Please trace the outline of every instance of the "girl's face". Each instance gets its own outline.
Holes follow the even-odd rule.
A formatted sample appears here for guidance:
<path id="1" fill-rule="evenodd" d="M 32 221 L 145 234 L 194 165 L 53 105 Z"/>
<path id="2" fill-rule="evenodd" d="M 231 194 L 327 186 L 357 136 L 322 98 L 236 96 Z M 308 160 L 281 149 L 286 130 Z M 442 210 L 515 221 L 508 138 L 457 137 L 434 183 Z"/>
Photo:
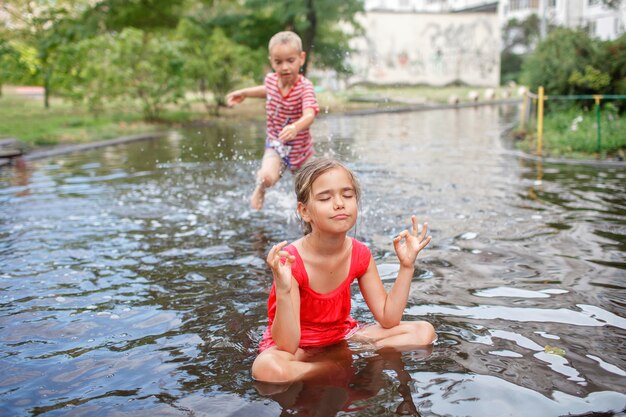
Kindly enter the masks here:
<path id="1" fill-rule="evenodd" d="M 358 205 L 354 185 L 349 174 L 345 169 L 338 167 L 329 170 L 318 177 L 312 184 L 310 197 L 307 203 L 298 203 L 298 209 L 303 220 L 311 224 L 313 232 L 320 231 L 331 233 L 345 233 L 351 229 L 356 222 L 358 213 Z"/>
<path id="2" fill-rule="evenodd" d="M 305 54 L 303 51 L 299 51 L 297 47 L 291 43 L 279 43 L 270 49 L 270 62 L 272 67 L 280 78 L 282 85 L 292 85 L 297 81 L 300 69 L 305 60 Z"/>

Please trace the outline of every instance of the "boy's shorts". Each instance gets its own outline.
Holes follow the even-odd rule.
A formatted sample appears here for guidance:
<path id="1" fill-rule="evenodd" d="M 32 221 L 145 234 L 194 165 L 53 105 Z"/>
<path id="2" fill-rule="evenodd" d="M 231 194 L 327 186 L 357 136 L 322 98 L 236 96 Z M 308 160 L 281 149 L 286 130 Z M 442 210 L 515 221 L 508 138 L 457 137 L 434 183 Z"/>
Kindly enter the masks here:
<path id="1" fill-rule="evenodd" d="M 298 166 L 294 166 L 291 161 L 290 154 L 293 147 L 277 140 L 267 138 L 265 144 L 265 153 L 263 158 L 270 157 L 279 157 L 282 163 L 280 173 L 281 176 L 288 168 L 293 173 L 297 172 L 302 165 L 313 155 L 313 151 L 310 151 L 307 157 L 298 164 Z M 271 149 L 274 152 L 267 152 Z"/>
<path id="2" fill-rule="evenodd" d="M 291 150 L 291 146 L 287 145 L 280 141 L 275 139 L 271 139 L 267 138 L 265 149 L 273 149 L 276 153 L 281 159 L 283 163 L 283 168 L 280 172 L 284 172 L 285 168 L 291 168 L 291 164 L 289 158 L 289 154 Z"/>

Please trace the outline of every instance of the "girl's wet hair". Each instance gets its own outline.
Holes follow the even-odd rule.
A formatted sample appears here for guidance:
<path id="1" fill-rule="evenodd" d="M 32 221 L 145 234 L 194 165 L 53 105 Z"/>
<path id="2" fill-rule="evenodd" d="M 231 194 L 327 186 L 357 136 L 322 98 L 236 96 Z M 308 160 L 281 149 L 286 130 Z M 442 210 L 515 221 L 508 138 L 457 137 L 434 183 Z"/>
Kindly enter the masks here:
<path id="1" fill-rule="evenodd" d="M 357 204 L 360 203 L 361 193 L 360 185 L 354 173 L 342 163 L 334 159 L 326 157 L 317 157 L 309 160 L 296 172 L 294 183 L 297 200 L 298 203 L 307 204 L 310 199 L 312 191 L 312 186 L 315 180 L 323 174 L 328 171 L 335 168 L 340 168 L 347 172 L 351 180 L 353 187 Z M 305 235 L 311 233 L 312 229 L 310 224 L 303 221 L 303 230 Z"/>
<path id="2" fill-rule="evenodd" d="M 279 44 L 291 44 L 296 47 L 298 52 L 302 52 L 302 42 L 300 37 L 295 33 L 291 31 L 284 31 L 276 33 L 270 40 L 268 47 L 268 51 L 270 54 L 273 47 Z"/>

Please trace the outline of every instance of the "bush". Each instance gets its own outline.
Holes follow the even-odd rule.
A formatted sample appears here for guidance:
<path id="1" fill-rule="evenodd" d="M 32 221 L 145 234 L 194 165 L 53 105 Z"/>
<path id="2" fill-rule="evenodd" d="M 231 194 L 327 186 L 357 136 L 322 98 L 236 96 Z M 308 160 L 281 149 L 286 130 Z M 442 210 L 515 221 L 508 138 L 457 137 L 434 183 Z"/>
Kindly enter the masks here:
<path id="1" fill-rule="evenodd" d="M 572 83 L 570 79 L 575 73 L 584 74 L 588 67 L 603 74 L 602 67 L 598 65 L 602 57 L 600 45 L 583 32 L 562 28 L 558 28 L 549 34 L 547 38 L 540 43 L 534 52 L 524 62 L 522 66 L 522 81 L 533 91 L 537 91 L 538 87 L 543 86 L 548 94 L 553 95 L 586 94 L 591 93 L 584 82 L 580 85 Z M 598 93 L 606 91 L 594 91 Z"/>
<path id="2" fill-rule="evenodd" d="M 607 41 L 602 44 L 602 53 L 601 60 L 605 65 L 604 70 L 609 74 L 611 81 L 609 91 L 613 94 L 618 94 L 622 95 L 626 94 L 626 34 L 624 34 L 620 37 L 611 41 Z M 626 107 L 625 103 L 622 108 Z"/>

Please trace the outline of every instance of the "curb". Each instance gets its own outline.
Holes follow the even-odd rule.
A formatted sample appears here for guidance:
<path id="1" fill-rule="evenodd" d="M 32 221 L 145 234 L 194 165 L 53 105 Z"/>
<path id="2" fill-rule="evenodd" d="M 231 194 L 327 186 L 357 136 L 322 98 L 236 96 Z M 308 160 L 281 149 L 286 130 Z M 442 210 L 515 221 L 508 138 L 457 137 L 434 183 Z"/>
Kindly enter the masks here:
<path id="1" fill-rule="evenodd" d="M 113 139 L 87 143 L 74 145 L 62 146 L 50 149 L 36 150 L 30 153 L 24 155 L 23 159 L 28 160 L 35 160 L 66 154 L 90 150 L 102 147 L 119 145 L 133 142 L 159 138 L 168 134 L 168 132 L 152 132 L 154 133 L 149 133 L 126 136 L 120 137 Z"/>
<path id="2" fill-rule="evenodd" d="M 331 113 L 320 115 L 325 118 L 341 116 L 359 116 L 383 113 L 392 113 L 411 112 L 435 110 L 452 109 L 498 105 L 507 104 L 517 104 L 521 102 L 521 99 L 503 99 L 499 100 L 494 100 L 479 102 L 471 102 L 452 104 L 438 104 L 430 105 L 426 104 L 412 105 L 406 105 L 393 107 L 356 110 L 343 112 Z"/>
<path id="3" fill-rule="evenodd" d="M 505 154 L 528 160 L 545 163 L 569 165 L 583 165 L 597 167 L 605 167 L 626 168 L 626 161 L 608 160 L 604 161 L 600 160 L 580 160 L 560 158 L 553 158 L 538 156 L 519 151 L 504 151 Z"/>

